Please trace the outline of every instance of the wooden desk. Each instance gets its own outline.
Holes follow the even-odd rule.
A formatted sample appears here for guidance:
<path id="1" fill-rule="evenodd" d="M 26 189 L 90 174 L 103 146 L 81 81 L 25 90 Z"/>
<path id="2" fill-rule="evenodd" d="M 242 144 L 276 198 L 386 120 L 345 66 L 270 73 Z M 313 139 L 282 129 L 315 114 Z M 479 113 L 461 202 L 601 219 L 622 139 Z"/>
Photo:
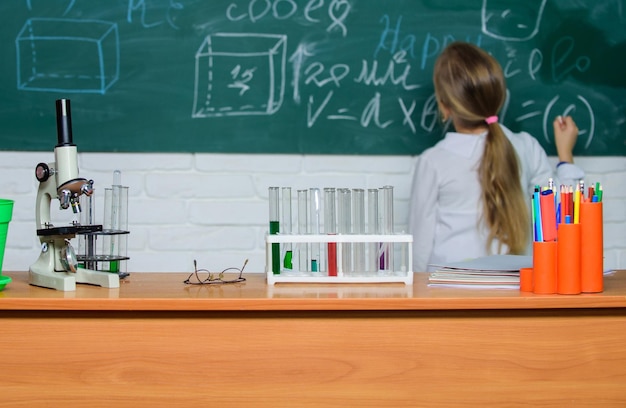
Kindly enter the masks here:
<path id="1" fill-rule="evenodd" d="M 227 286 L 187 286 L 182 283 L 187 274 L 134 273 L 113 290 L 79 284 L 76 292 L 60 292 L 27 285 L 27 273 L 4 272 L 14 280 L 0 294 L 0 406 L 60 406 L 67 407 L 184 406 L 323 407 L 491 405 L 538 406 L 626 406 L 626 270 L 605 278 L 605 291 L 601 294 L 569 296 L 524 294 L 514 290 L 486 290 L 427 287 L 424 274 L 417 274 L 414 285 L 316 285 L 284 284 L 271 287 L 264 284 L 264 275 L 247 274 L 248 282 Z"/>

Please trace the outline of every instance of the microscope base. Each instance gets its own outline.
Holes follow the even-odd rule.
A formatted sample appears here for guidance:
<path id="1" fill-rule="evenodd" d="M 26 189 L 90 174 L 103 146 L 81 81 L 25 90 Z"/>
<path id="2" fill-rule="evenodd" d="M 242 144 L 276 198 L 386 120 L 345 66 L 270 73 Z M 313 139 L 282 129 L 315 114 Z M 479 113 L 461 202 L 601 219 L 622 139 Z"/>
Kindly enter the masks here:
<path id="1" fill-rule="evenodd" d="M 96 271 L 79 267 L 75 273 L 76 277 L 76 283 L 88 284 L 95 285 L 108 288 L 119 288 L 120 283 L 119 280 L 119 276 L 115 273 L 106 272 L 100 271 Z"/>
<path id="2" fill-rule="evenodd" d="M 51 241 L 46 250 L 42 251 L 38 259 L 29 269 L 29 282 L 31 285 L 54 289 L 62 291 L 76 291 L 76 283 L 88 284 L 111 288 L 119 288 L 119 276 L 115 273 L 96 271 L 78 267 L 75 272 L 66 272 L 64 269 L 58 272 L 56 267 L 59 262 L 55 257 L 59 256 L 55 248 L 55 244 Z"/>
<path id="3" fill-rule="evenodd" d="M 42 287 L 63 291 L 76 291 L 76 283 L 83 284 L 89 284 L 109 288 L 119 288 L 119 276 L 114 273 L 96 271 L 78 268 L 76 273 L 60 272 L 38 271 L 34 264 L 29 271 L 29 284 Z"/>
<path id="4" fill-rule="evenodd" d="M 76 282 L 75 278 L 66 272 L 51 272 L 37 271 L 35 264 L 29 268 L 29 284 L 42 287 L 54 289 L 62 291 L 76 291 Z"/>

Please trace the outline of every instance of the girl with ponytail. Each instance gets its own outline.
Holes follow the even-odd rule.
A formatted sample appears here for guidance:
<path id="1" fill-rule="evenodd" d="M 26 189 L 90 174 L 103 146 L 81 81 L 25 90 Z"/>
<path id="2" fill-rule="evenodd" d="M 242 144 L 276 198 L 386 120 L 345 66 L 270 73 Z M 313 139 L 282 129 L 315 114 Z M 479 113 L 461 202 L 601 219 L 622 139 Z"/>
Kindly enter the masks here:
<path id="1" fill-rule="evenodd" d="M 436 265 L 494 254 L 526 254 L 531 247 L 530 199 L 536 185 L 546 185 L 550 177 L 557 183 L 572 184 L 584 176 L 583 170 L 573 164 L 573 149 L 579 132 L 571 117 L 556 118 L 553 123 L 556 145 L 560 161 L 555 175 L 544 150 L 534 138 L 525 132 L 515 133 L 499 123 L 498 115 L 506 96 L 506 86 L 501 66 L 493 57 L 483 50 L 469 43 L 455 42 L 446 47 L 435 63 L 433 79 L 438 106 L 444 121 L 450 120 L 456 131 L 447 133 L 444 139 L 422 153 L 418 159 L 411 193 L 410 228 L 414 236 L 413 265 L 415 271 L 426 271 L 431 263 Z"/>

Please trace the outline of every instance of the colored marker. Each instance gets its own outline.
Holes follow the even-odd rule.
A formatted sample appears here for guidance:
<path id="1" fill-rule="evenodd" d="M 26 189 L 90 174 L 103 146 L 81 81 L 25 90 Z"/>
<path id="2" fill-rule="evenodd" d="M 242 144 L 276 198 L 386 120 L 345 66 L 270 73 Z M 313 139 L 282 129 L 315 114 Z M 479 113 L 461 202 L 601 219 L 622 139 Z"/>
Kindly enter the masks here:
<path id="1" fill-rule="evenodd" d="M 557 237 L 556 222 L 556 212 L 554 204 L 554 195 L 552 190 L 546 190 L 541 192 L 540 199 L 541 221 L 543 240 L 546 242 L 555 241 Z"/>
<path id="2" fill-rule="evenodd" d="M 542 224 L 540 204 L 540 191 L 539 193 L 540 187 L 535 185 L 534 200 L 535 217 L 536 239 L 537 241 L 541 242 L 543 241 Z"/>

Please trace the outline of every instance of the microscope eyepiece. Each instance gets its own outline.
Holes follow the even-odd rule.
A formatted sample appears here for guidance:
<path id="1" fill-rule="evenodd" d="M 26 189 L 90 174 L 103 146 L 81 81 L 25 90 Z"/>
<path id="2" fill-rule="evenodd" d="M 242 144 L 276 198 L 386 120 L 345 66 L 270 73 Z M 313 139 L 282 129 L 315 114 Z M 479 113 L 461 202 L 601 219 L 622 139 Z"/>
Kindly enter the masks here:
<path id="1" fill-rule="evenodd" d="M 71 119 L 70 99 L 60 99 L 56 101 L 57 127 L 58 138 L 58 142 L 57 146 L 73 146 L 72 128 Z"/>

